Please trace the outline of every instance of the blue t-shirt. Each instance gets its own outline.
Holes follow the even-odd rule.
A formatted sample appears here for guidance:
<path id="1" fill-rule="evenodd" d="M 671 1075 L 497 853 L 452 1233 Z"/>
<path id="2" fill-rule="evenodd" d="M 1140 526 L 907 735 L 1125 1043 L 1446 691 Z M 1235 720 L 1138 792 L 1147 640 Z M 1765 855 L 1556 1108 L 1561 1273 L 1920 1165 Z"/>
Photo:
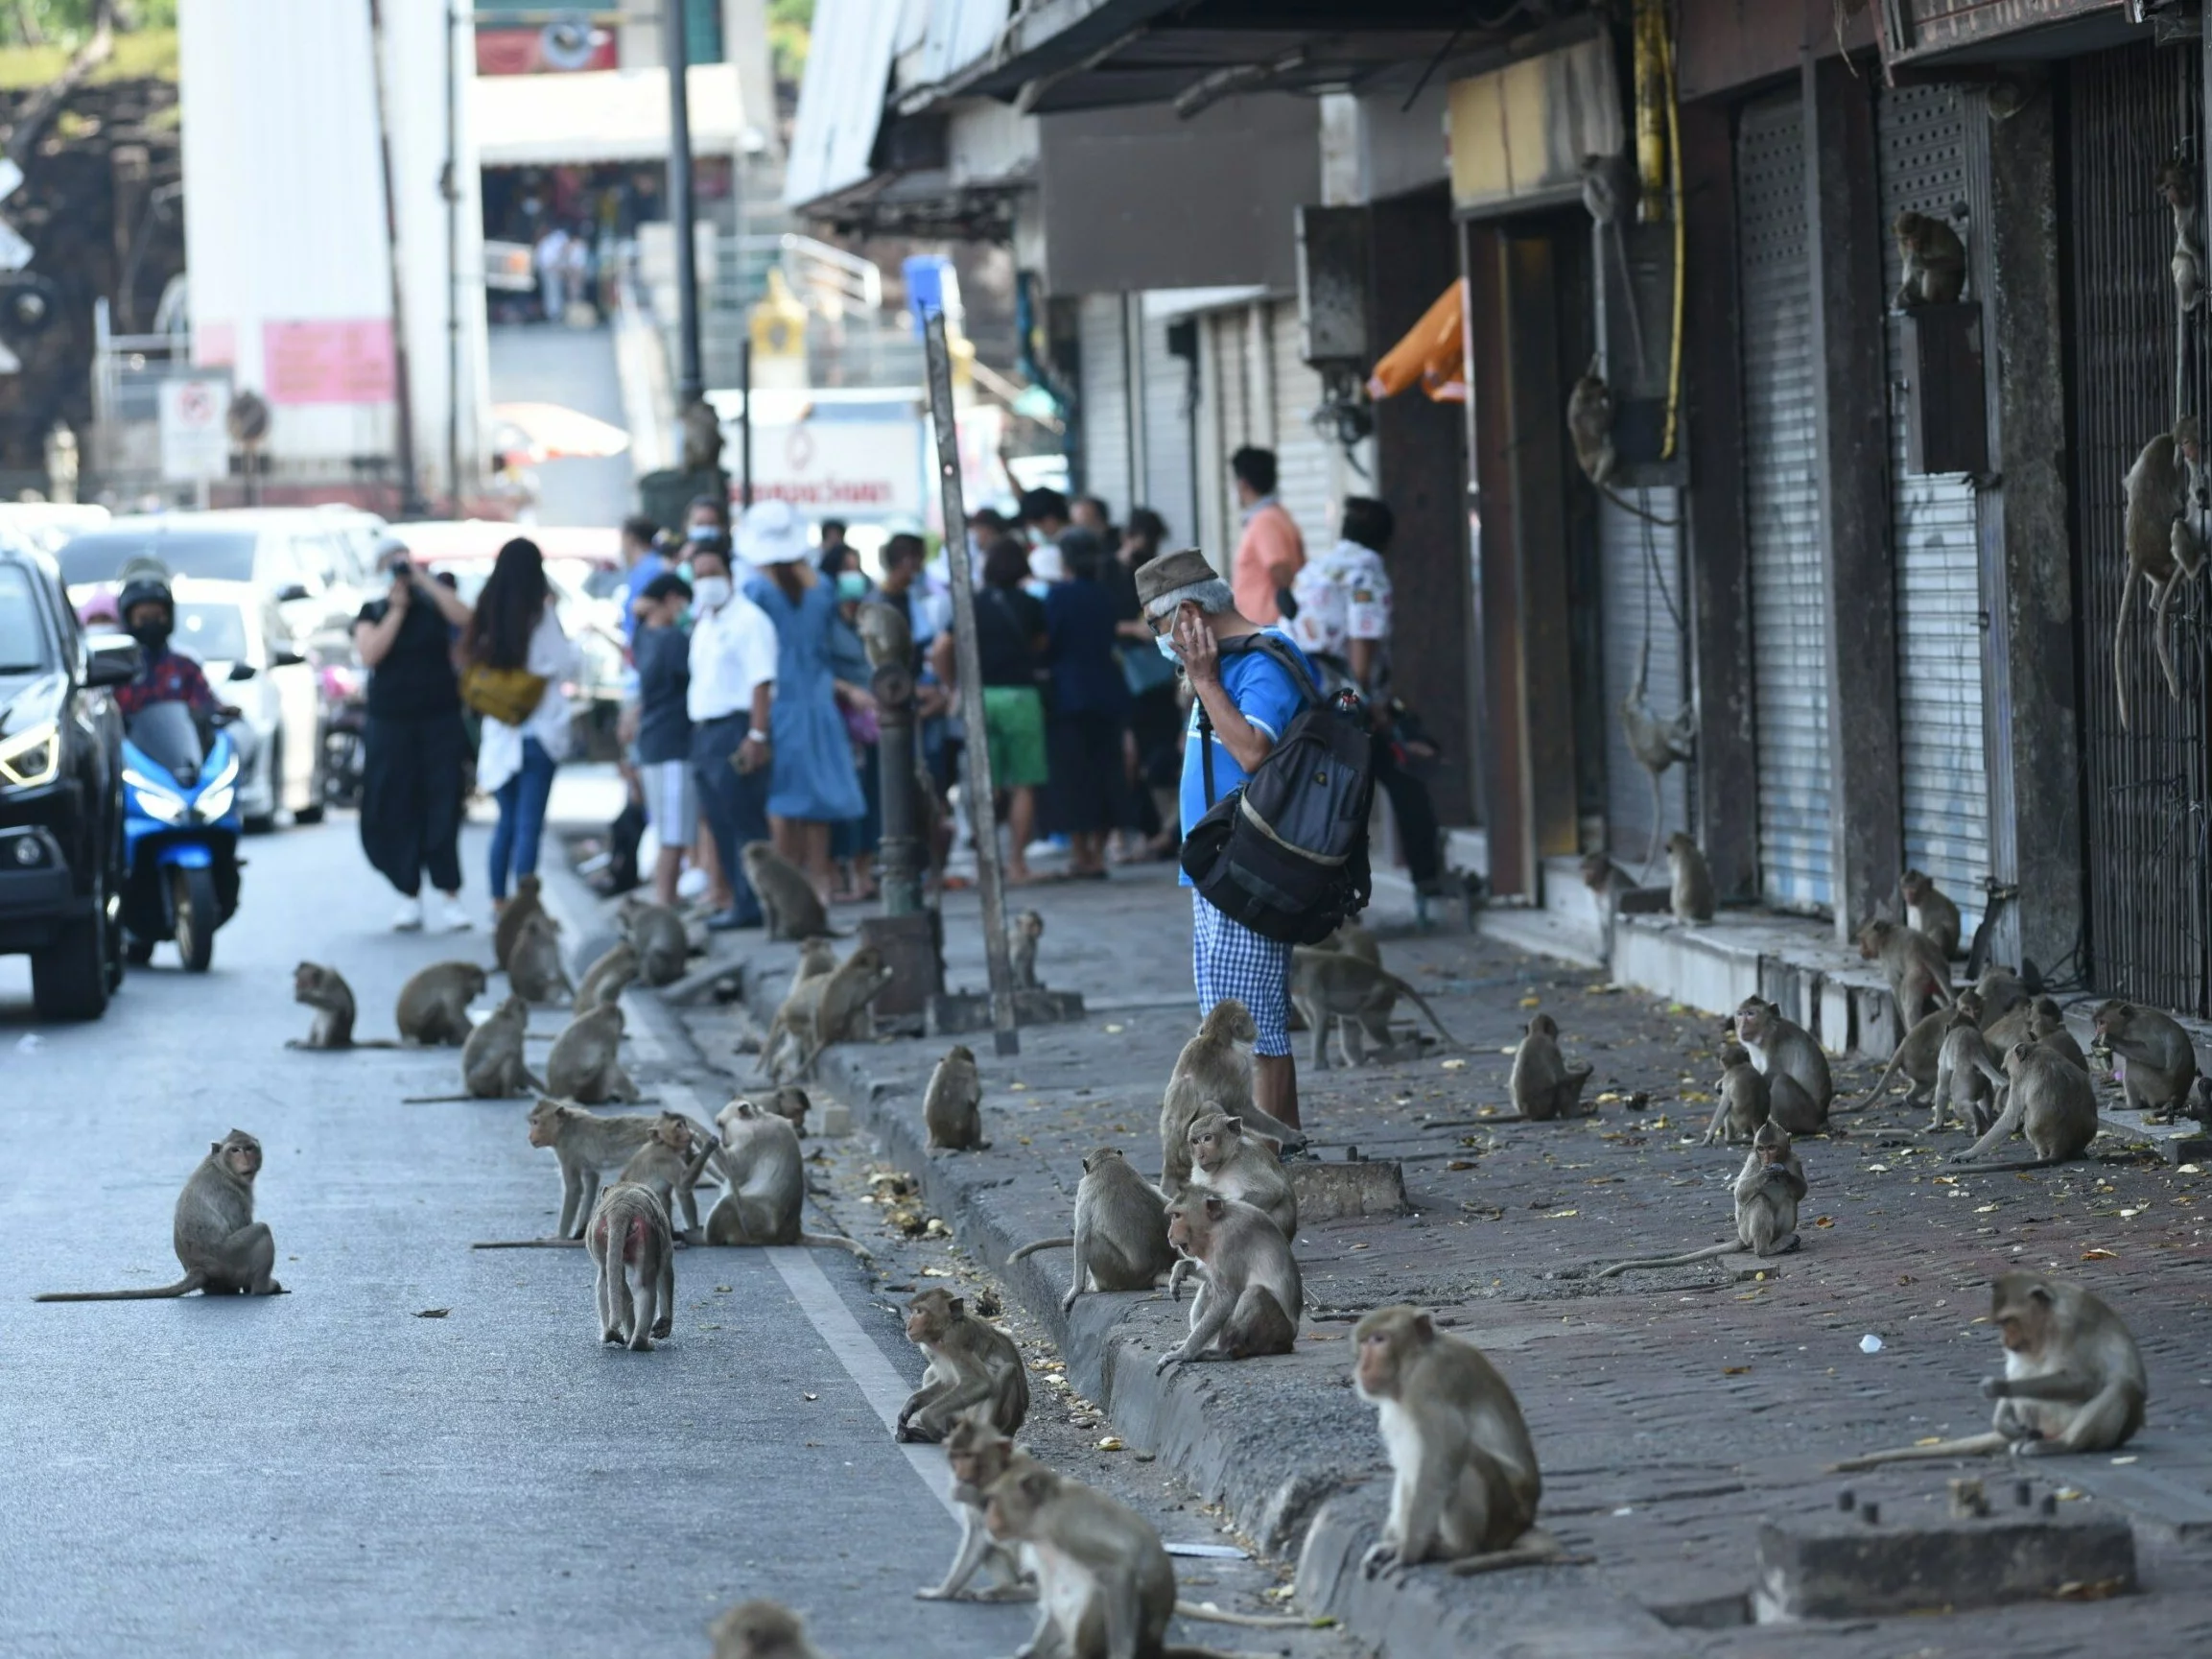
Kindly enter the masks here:
<path id="1" fill-rule="evenodd" d="M 622 609 L 621 624 L 625 639 L 634 645 L 639 621 L 632 608 L 637 599 L 647 585 L 672 568 L 657 551 L 647 550 L 625 575 L 620 590 L 622 594 Z"/>
<path id="2" fill-rule="evenodd" d="M 1272 740 L 1279 740 L 1305 702 L 1285 668 L 1256 645 L 1233 652 L 1225 651 L 1220 659 L 1221 680 L 1226 693 L 1249 723 Z M 1201 705 L 1194 700 L 1188 720 L 1179 808 L 1183 831 L 1188 836 L 1208 809 L 1198 716 Z M 1215 732 L 1209 739 L 1212 747 L 1213 798 L 1216 802 L 1243 784 L 1249 776 Z M 1282 628 L 1272 628 L 1261 630 L 1281 641 L 1304 667 L 1316 691 L 1320 683 L 1310 662 Z M 1187 873 L 1182 875 L 1181 886 L 1192 885 Z"/>

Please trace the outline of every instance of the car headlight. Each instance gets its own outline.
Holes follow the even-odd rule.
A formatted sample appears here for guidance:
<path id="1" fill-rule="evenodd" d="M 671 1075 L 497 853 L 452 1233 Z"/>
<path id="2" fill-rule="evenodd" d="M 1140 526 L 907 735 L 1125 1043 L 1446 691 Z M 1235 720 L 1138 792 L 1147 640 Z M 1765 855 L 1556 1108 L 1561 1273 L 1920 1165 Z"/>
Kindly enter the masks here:
<path id="1" fill-rule="evenodd" d="M 45 722 L 0 741 L 0 785 L 18 787 L 35 787 L 51 782 L 58 774 L 59 754 L 59 729 L 57 722 Z"/>
<path id="2" fill-rule="evenodd" d="M 147 816 L 164 823 L 174 823 L 184 814 L 184 803 L 180 796 L 165 786 L 132 769 L 125 768 L 123 774 L 124 781 L 133 792 L 138 809 Z"/>
<path id="3" fill-rule="evenodd" d="M 210 822 L 220 819 L 230 811 L 235 792 L 231 785 L 226 784 L 209 789 L 200 795 L 196 804 L 196 814 L 201 821 Z"/>

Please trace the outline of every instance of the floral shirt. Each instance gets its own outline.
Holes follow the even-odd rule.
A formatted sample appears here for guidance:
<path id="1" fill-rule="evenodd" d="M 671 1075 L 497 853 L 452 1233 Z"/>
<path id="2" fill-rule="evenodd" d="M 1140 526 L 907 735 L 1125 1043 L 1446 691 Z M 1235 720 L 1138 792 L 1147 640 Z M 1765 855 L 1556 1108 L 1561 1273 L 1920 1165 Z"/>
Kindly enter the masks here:
<path id="1" fill-rule="evenodd" d="M 134 716 L 153 705 L 163 701 L 181 701 L 197 712 L 205 713 L 214 710 L 217 701 L 199 663 L 189 656 L 171 650 L 147 662 L 138 677 L 114 691 L 115 703 L 126 717 Z"/>
<path id="2" fill-rule="evenodd" d="M 1343 661 L 1350 640 L 1386 641 L 1390 631 L 1392 586 L 1379 555 L 1354 542 L 1340 540 L 1331 550 L 1301 568 L 1291 588 L 1299 613 L 1288 626 L 1293 640 L 1309 654 L 1322 654 Z"/>

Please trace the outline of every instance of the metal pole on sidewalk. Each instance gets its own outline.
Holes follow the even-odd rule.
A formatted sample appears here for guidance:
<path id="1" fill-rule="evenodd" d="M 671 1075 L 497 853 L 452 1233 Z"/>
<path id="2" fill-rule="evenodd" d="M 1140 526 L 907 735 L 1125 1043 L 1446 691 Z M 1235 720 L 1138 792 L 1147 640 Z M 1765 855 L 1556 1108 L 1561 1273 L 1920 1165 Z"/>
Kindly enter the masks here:
<path id="1" fill-rule="evenodd" d="M 696 275 L 693 164 L 688 109 L 686 7 L 681 0 L 662 0 L 664 49 L 670 79 L 670 146 L 668 200 L 675 253 L 679 344 L 678 409 L 689 410 L 704 396 Z"/>
<path id="2" fill-rule="evenodd" d="M 925 322 L 928 388 L 938 459 L 945 543 L 952 579 L 957 679 L 967 737 L 964 746 L 967 791 L 975 837 L 996 1051 L 1001 1056 L 1020 1053 L 1007 939 L 994 797 L 983 710 L 983 693 L 953 395 L 951 360 L 942 310 L 931 310 Z"/>
<path id="3" fill-rule="evenodd" d="M 740 502 L 741 510 L 753 505 L 753 429 L 751 400 L 753 393 L 753 356 L 749 327 L 740 345 L 741 412 L 740 421 L 741 470 L 740 475 Z"/>

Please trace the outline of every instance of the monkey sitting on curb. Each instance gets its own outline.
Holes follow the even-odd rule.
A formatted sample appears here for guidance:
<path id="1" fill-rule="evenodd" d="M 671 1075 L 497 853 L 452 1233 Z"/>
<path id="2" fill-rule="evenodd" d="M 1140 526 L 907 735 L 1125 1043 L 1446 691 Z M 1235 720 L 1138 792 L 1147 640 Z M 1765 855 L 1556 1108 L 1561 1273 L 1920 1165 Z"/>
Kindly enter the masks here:
<path id="1" fill-rule="evenodd" d="M 2148 1397 L 2147 1372 L 2138 1346 L 2121 1316 L 2098 1296 L 2077 1285 L 2030 1270 L 2004 1273 L 1992 1282 L 1991 1314 L 2005 1350 L 2005 1375 L 1983 1380 L 1982 1395 L 1998 1402 L 1989 1434 L 1865 1455 L 1831 1466 L 1832 1471 L 1854 1471 L 1893 1462 L 2010 1453 L 2023 1457 L 2111 1451 L 2123 1446 L 2142 1425 Z"/>
<path id="2" fill-rule="evenodd" d="M 40 1302 L 75 1302 L 180 1297 L 196 1291 L 209 1294 L 274 1295 L 285 1292 L 271 1274 L 275 1250 L 270 1226 L 253 1219 L 253 1185 L 264 1162 L 261 1145 L 253 1135 L 235 1129 L 214 1144 L 184 1185 L 174 1211 L 173 1245 L 185 1276 L 167 1287 L 105 1292 L 42 1293 L 34 1299 Z"/>
<path id="3" fill-rule="evenodd" d="M 1759 1127 L 1733 1189 L 1737 1238 L 1676 1256 L 1620 1262 L 1600 1269 L 1594 1277 L 1611 1278 L 1631 1270 L 1673 1268 L 1745 1250 L 1764 1259 L 1798 1247 L 1797 1208 L 1808 1190 L 1800 1163 L 1794 1153 L 1788 1134 L 1771 1121 Z"/>
<path id="4" fill-rule="evenodd" d="M 2186 1031 L 2167 1014 L 2115 998 L 2100 1005 L 2092 1015 L 2097 1038 L 2127 1062 L 2121 1087 L 2128 1109 L 2151 1112 L 2154 1119 L 2169 1120 L 2188 1096 L 2199 1070 L 2193 1044 Z"/>
<path id="5" fill-rule="evenodd" d="M 767 940 L 797 940 L 834 935 L 824 904 L 804 870 L 778 852 L 769 841 L 747 842 L 741 854 L 745 878 L 759 899 L 765 916 Z"/>
<path id="6" fill-rule="evenodd" d="M 1161 1194 L 1133 1170 L 1118 1148 L 1105 1145 L 1087 1156 L 1075 1197 L 1073 1231 L 1071 1237 L 1040 1240 L 1019 1247 L 1007 1257 L 1009 1267 L 1044 1249 L 1073 1247 L 1072 1282 L 1061 1303 L 1065 1314 L 1084 1292 L 1140 1292 L 1155 1288 L 1177 1266 L 1178 1258 L 1167 1241 L 1165 1202 Z"/>
<path id="7" fill-rule="evenodd" d="M 1242 1118 L 1248 1135 L 1265 1135 L 1289 1153 L 1306 1146 L 1306 1134 L 1260 1110 L 1255 1102 L 1252 1047 L 1257 1038 L 1257 1027 L 1246 1006 L 1235 998 L 1223 998 L 1202 1018 L 1197 1031 L 1180 1052 L 1170 1075 L 1170 1095 L 1175 1079 L 1190 1078 L 1195 1090 L 1188 1098 L 1202 1108 L 1206 1103 Z M 1163 1144 L 1169 1162 L 1175 1161 L 1181 1135 L 1187 1134 L 1189 1118 L 1185 1116 L 1173 1140 L 1168 1139 L 1164 1100 Z"/>
<path id="8" fill-rule="evenodd" d="M 933 1068 L 926 1089 L 923 1112 L 930 1150 L 985 1150 L 991 1144 L 982 1138 L 979 1105 L 982 1091 L 974 1053 L 964 1045 L 953 1045 Z"/>
<path id="9" fill-rule="evenodd" d="M 1180 1254 L 1199 1263 L 1200 1286 L 1191 1310 L 1189 1337 L 1156 1362 L 1156 1375 L 1176 1363 L 1216 1359 L 1235 1360 L 1293 1352 L 1303 1305 L 1302 1279 L 1288 1244 L 1276 1224 L 1258 1209 L 1215 1194 L 1191 1191 L 1168 1207 L 1168 1240 Z"/>
<path id="10" fill-rule="evenodd" d="M 1038 947 L 1045 929 L 1044 917 L 1034 910 L 1024 910 L 1015 915 L 1007 925 L 1007 941 L 1013 983 L 1017 989 L 1043 989 L 1036 969 Z"/>
<path id="11" fill-rule="evenodd" d="M 924 1379 L 898 1414 L 893 1436 L 899 1441 L 942 1441 L 956 1418 L 973 1410 L 983 1409 L 992 1427 L 1008 1436 L 1020 1430 L 1029 1407 L 1029 1391 L 1023 1361 L 1011 1339 L 996 1327 L 969 1313 L 964 1300 L 940 1288 L 919 1292 L 909 1303 L 906 1323 L 906 1335 L 928 1357 Z"/>

